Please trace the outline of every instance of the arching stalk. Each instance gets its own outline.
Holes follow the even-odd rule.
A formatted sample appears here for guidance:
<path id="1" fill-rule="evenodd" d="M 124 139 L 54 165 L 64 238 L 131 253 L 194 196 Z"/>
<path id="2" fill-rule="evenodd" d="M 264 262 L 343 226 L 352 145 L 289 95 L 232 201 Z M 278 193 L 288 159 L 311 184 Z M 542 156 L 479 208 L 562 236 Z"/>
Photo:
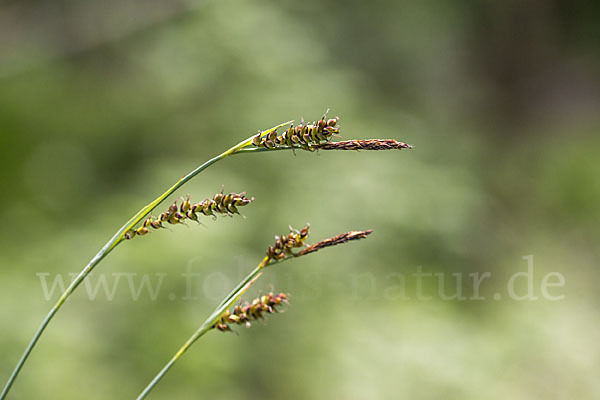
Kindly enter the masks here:
<path id="1" fill-rule="evenodd" d="M 150 212 L 164 201 L 168 197 L 194 177 L 207 168 L 217 162 L 227 157 L 242 152 L 239 151 L 252 144 L 252 136 L 215 157 L 207 161 L 183 177 L 172 186 L 153 201 L 141 209 L 115 233 L 112 237 L 74 279 L 61 295 L 59 299 L 46 316 L 32 338 L 13 371 L 0 395 L 0 400 L 4 400 L 24 365 L 49 323 L 71 295 L 99 263 L 117 246 L 125 239 L 125 233 L 134 227 L 144 219 Z M 263 132 L 264 135 L 281 127 L 289 124 L 294 121 L 288 121 Z"/>

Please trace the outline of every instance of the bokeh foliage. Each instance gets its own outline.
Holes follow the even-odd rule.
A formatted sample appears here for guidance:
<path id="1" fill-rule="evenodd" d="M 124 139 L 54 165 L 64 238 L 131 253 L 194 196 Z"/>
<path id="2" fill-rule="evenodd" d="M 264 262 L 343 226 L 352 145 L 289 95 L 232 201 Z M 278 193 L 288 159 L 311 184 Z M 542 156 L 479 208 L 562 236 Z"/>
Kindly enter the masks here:
<path id="1" fill-rule="evenodd" d="M 156 301 L 143 294 L 136 302 L 123 282 L 111 302 L 101 295 L 92 302 L 81 288 L 55 319 L 14 387 L 12 398 L 99 399 L 133 397 L 214 308 L 220 297 L 260 261 L 273 236 L 311 221 L 313 241 L 353 229 L 374 229 L 372 237 L 284 265 L 266 274 L 256 289 L 291 292 L 290 306 L 284 314 L 236 335 L 212 334 L 200 340 L 159 386 L 151 398 L 263 398 L 592 399 L 600 392 L 598 267 L 600 203 L 600 74 L 598 6 L 554 1 L 465 2 L 361 1 L 109 1 L 4 2 L 0 7 L 0 217 L 1 378 L 7 376 L 48 307 L 36 273 L 65 274 L 78 271 L 124 221 L 191 168 L 255 132 L 292 118 L 318 119 L 327 108 L 340 117 L 344 138 L 394 138 L 415 145 L 413 150 L 397 152 L 296 152 L 235 156 L 210 168 L 177 195 L 210 196 L 221 189 L 247 192 L 258 200 L 243 211 L 247 218 L 207 220 L 204 227 L 178 227 L 123 244 L 99 266 L 97 273 L 167 274 Z M 534 254 L 537 296 L 542 275 L 555 271 L 565 276 L 564 301 L 493 299 L 514 272 L 525 271 L 528 254 Z M 472 272 L 492 272 L 493 278 L 481 286 L 485 301 L 441 301 L 434 279 L 426 280 L 432 301 L 417 301 L 414 274 L 418 265 L 426 272 L 448 274 L 448 293 L 454 284 L 449 274 L 462 272 L 467 295 Z M 187 266 L 201 275 L 193 280 L 197 299 L 185 301 Z M 399 298 L 398 274 L 405 275 L 408 300 Z"/>

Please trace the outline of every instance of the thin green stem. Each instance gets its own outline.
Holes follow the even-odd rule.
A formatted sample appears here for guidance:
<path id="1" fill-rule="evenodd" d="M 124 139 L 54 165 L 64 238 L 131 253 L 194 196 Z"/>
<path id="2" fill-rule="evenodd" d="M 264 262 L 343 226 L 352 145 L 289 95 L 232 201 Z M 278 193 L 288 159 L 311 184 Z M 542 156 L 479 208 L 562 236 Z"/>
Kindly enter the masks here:
<path id="1" fill-rule="evenodd" d="M 137 398 L 137 400 L 143 400 L 171 368 L 195 342 L 207 332 L 212 329 L 224 312 L 230 308 L 248 289 L 262 274 L 269 260 L 266 257 L 245 279 L 241 281 L 235 289 L 234 288 L 225 299 L 205 321 L 198 329 L 175 354 L 160 372 L 158 373 Z"/>
<path id="2" fill-rule="evenodd" d="M 172 358 L 165 366 L 155 377 L 148 385 L 144 390 L 136 399 L 144 399 L 149 393 L 158 383 L 162 378 L 181 357 L 193 344 L 197 340 L 207 332 L 213 328 L 211 327 L 207 327 L 198 330 L 177 352 Z"/>
<path id="3" fill-rule="evenodd" d="M 215 310 L 175 354 L 160 372 L 151 381 L 137 398 L 137 400 L 143 400 L 171 368 L 195 342 L 207 332 L 213 328 L 223 315 L 248 289 L 262 274 L 265 268 L 292 259 L 314 253 L 322 248 L 340 244 L 365 237 L 373 231 L 352 231 L 347 233 L 324 240 L 306 248 L 306 252 L 293 253 L 282 259 L 274 259 L 267 255 L 263 259 L 259 265 L 228 294 Z"/>
<path id="4" fill-rule="evenodd" d="M 172 186 L 153 201 L 138 211 L 128 222 L 123 225 L 82 270 L 66 289 L 59 299 L 46 316 L 32 338 L 13 371 L 0 395 L 0 400 L 4 400 L 28 358 L 45 330 L 55 315 L 75 290 L 93 270 L 99 262 L 103 259 L 118 245 L 124 240 L 124 234 L 135 226 L 155 208 L 159 205 L 170 195 L 198 174 L 213 164 L 231 155 L 238 153 L 244 148 L 252 144 L 252 136 L 215 157 L 207 161 L 183 177 Z M 263 132 L 265 135 L 272 131 L 293 121 L 288 121 Z"/>
<path id="5" fill-rule="evenodd" d="M 250 147 L 241 149 L 237 152 L 238 154 L 245 153 L 256 153 L 273 151 L 286 150 L 307 150 L 306 148 L 299 146 L 293 146 L 281 145 L 273 148 L 259 147 Z M 317 150 L 309 146 L 308 150 L 312 151 Z"/>

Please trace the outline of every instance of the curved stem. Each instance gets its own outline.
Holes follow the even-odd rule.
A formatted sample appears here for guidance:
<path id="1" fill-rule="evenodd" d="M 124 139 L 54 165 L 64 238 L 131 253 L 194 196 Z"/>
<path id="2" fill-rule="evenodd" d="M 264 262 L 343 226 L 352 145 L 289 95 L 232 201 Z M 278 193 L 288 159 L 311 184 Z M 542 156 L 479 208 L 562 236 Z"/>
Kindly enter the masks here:
<path id="1" fill-rule="evenodd" d="M 247 290 L 262 274 L 265 268 L 282 262 L 316 252 L 322 248 L 344 243 L 349 241 L 364 238 L 373 231 L 353 231 L 327 239 L 326 239 L 306 248 L 304 252 L 294 253 L 290 256 L 282 259 L 273 259 L 266 255 L 258 266 L 230 292 L 214 311 L 188 340 L 183 345 L 145 388 L 136 400 L 143 400 L 150 392 L 166 374 L 170 369 L 197 340 L 214 327 L 223 315 Z"/>
<path id="2" fill-rule="evenodd" d="M 212 325 L 211 327 L 200 329 L 183 345 L 165 366 L 154 378 L 137 398 L 139 400 L 146 398 L 149 393 L 158 383 L 162 378 L 179 359 L 192 345 L 192 344 L 207 332 L 212 329 Z"/>
<path id="3" fill-rule="evenodd" d="M 104 257 L 109 254 L 116 245 L 109 246 L 110 240 L 103 248 L 86 266 L 72 282 L 46 316 L 27 347 L 13 371 L 2 392 L 0 395 L 0 399 L 4 399 L 36 344 L 51 320 L 75 289 Z"/>
<path id="4" fill-rule="evenodd" d="M 273 148 L 259 147 L 251 147 L 240 149 L 237 153 L 256 153 L 273 151 L 286 150 L 303 150 L 314 151 L 318 149 L 310 147 L 308 149 L 297 145 L 294 146 L 281 145 Z"/>
<path id="5" fill-rule="evenodd" d="M 153 201 L 138 211 L 128 222 L 124 224 L 90 261 L 70 284 L 46 316 L 32 338 L 29 343 L 0 394 L 0 400 L 4 400 L 25 363 L 45 330 L 55 315 L 74 291 L 92 271 L 97 264 L 103 259 L 118 245 L 124 240 L 125 233 L 136 225 L 154 209 L 159 205 L 170 195 L 202 171 L 218 161 L 228 156 L 238 153 L 242 149 L 252 143 L 252 136 L 215 157 L 207 161 L 183 177 L 172 186 Z M 288 121 L 263 132 L 265 135 L 272 131 L 293 121 Z"/>
<path id="6" fill-rule="evenodd" d="M 198 329 L 175 354 L 160 372 L 158 373 L 137 398 L 137 400 L 143 400 L 171 368 L 194 343 L 207 332 L 212 329 L 224 312 L 232 306 L 262 274 L 264 268 L 268 265 L 269 259 L 265 257 L 259 265 L 236 287 L 205 321 Z"/>

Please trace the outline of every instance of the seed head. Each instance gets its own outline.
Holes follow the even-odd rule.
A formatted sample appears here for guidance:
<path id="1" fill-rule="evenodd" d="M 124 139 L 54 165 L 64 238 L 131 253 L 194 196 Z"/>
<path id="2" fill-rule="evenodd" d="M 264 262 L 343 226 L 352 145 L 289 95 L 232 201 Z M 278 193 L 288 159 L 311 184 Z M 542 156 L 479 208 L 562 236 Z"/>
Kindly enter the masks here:
<path id="1" fill-rule="evenodd" d="M 269 247 L 266 252 L 268 260 L 267 260 L 266 264 L 270 263 L 273 260 L 281 260 L 289 256 L 293 256 L 292 249 L 302 247 L 304 246 L 304 241 L 308 238 L 309 232 L 309 224 L 300 231 L 293 229 L 290 225 L 290 234 L 279 236 L 275 236 L 276 241 L 274 245 Z"/>
<path id="2" fill-rule="evenodd" d="M 317 251 L 323 248 L 345 243 L 351 241 L 366 238 L 373 230 L 359 231 L 350 231 L 321 241 L 312 245 L 305 244 L 305 240 L 309 237 L 309 225 L 308 225 L 300 231 L 294 229 L 290 226 L 290 233 L 281 237 L 275 236 L 276 241 L 274 245 L 268 248 L 266 252 L 266 257 L 263 262 L 265 267 L 273 262 L 281 261 L 290 257 L 296 257 L 306 255 Z M 306 247 L 302 250 L 294 253 L 293 248 Z"/>
<path id="3" fill-rule="evenodd" d="M 304 249 L 295 255 L 300 256 L 312 253 L 317 251 L 323 248 L 336 245 L 345 243 L 353 240 L 357 240 L 365 238 L 372 233 L 372 230 L 368 230 L 364 231 L 352 231 L 345 233 L 341 234 L 331 238 L 325 239 L 315 244 L 309 246 Z"/>
<path id="4" fill-rule="evenodd" d="M 244 324 L 249 328 L 252 322 L 260 319 L 264 319 L 264 315 L 278 312 L 277 307 L 284 303 L 287 303 L 287 299 L 288 295 L 284 293 L 280 293 L 276 295 L 271 292 L 255 299 L 250 303 L 246 302 L 243 306 L 239 305 L 235 306 L 232 311 L 226 310 L 221 316 L 219 320 L 213 327 L 221 331 L 231 331 L 230 325 L 235 324 L 239 325 Z"/>
<path id="5" fill-rule="evenodd" d="M 164 228 L 164 223 L 173 224 L 173 225 L 182 223 L 187 220 L 191 220 L 199 222 L 199 215 L 211 216 L 216 219 L 216 214 L 228 215 L 239 214 L 238 208 L 246 205 L 255 200 L 252 198 L 247 198 L 245 192 L 224 194 L 222 192 L 217 194 L 211 199 L 207 199 L 198 203 L 191 203 L 190 196 L 183 200 L 179 206 L 176 202 L 169 206 L 168 210 L 160 214 L 159 218 L 150 217 L 145 220 L 141 227 L 127 231 L 124 237 L 129 240 L 136 236 L 143 236 L 150 232 L 149 228 L 156 229 Z"/>
<path id="6" fill-rule="evenodd" d="M 273 149 L 283 146 L 299 146 L 305 150 L 313 151 L 313 146 L 330 141 L 332 136 L 339 134 L 338 117 L 327 119 L 326 112 L 321 119 L 315 122 L 305 124 L 303 120 L 298 126 L 292 125 L 279 136 L 276 130 L 270 132 L 264 136 L 261 131 L 253 138 L 252 142 L 255 146 Z"/>
<path id="7" fill-rule="evenodd" d="M 412 149 L 411 145 L 391 139 L 370 139 L 368 140 L 354 140 L 334 142 L 321 143 L 314 145 L 314 148 L 324 150 L 375 150 Z"/>

